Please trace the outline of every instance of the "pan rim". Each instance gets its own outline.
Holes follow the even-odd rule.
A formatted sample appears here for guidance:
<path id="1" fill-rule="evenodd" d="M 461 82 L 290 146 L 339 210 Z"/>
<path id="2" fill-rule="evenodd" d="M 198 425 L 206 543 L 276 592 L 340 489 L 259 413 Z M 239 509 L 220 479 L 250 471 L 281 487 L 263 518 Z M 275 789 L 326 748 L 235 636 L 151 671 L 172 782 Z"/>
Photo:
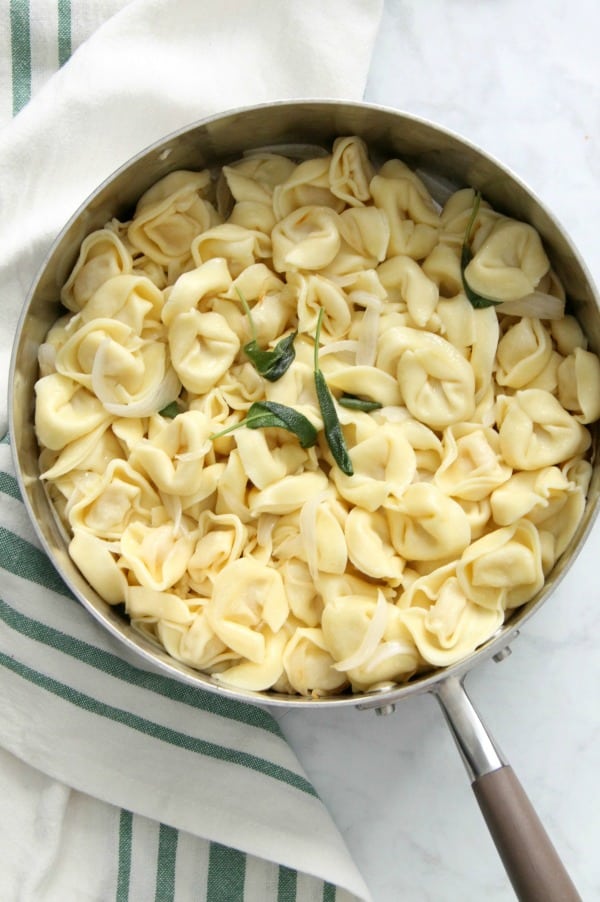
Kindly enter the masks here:
<path id="1" fill-rule="evenodd" d="M 36 512 L 30 496 L 30 485 L 20 458 L 18 414 L 15 396 L 19 351 L 25 325 L 42 278 L 69 230 L 96 199 L 118 178 L 150 155 L 166 149 L 170 143 L 194 131 L 228 119 L 260 112 L 318 105 L 325 109 L 341 108 L 373 111 L 418 124 L 458 142 L 499 169 L 518 185 L 555 226 L 574 258 L 595 302 L 596 308 L 600 309 L 597 290 L 586 265 L 565 229 L 526 183 L 503 163 L 461 135 L 430 120 L 391 107 L 365 102 L 306 98 L 262 103 L 226 110 L 192 122 L 156 140 L 121 164 L 96 187 L 74 211 L 50 245 L 25 297 L 13 341 L 9 373 L 8 419 L 11 450 L 17 480 L 29 519 L 44 550 L 59 574 L 76 598 L 98 622 L 144 662 L 171 677 L 202 690 L 240 701 L 271 707 L 303 708 L 328 707 L 345 707 L 374 708 L 393 703 L 406 696 L 433 691 L 440 682 L 451 677 L 463 677 L 478 663 L 493 657 L 517 637 L 522 627 L 556 590 L 572 566 L 586 542 L 600 511 L 600 493 L 596 492 L 587 499 L 584 515 L 570 546 L 559 559 L 541 590 L 502 624 L 493 636 L 463 659 L 451 665 L 434 668 L 408 682 L 360 693 L 315 698 L 236 689 L 216 682 L 208 675 L 172 658 L 132 628 L 126 619 L 120 627 L 114 617 L 109 617 L 82 590 L 83 579 L 77 581 L 60 563 Z"/>

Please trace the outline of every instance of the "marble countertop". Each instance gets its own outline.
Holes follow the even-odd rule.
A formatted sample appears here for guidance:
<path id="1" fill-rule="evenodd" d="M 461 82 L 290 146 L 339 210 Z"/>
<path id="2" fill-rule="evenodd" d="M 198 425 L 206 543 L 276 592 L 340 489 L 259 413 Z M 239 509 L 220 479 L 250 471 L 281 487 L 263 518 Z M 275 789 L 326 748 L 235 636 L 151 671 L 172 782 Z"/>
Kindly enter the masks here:
<path id="1" fill-rule="evenodd" d="M 477 4 L 466 0 L 388 0 L 364 99 L 434 120 L 476 143 L 519 175 L 554 213 L 578 247 L 596 283 L 600 283 L 600 66 L 597 50 L 600 10 L 596 0 L 529 0 L 489 0 Z M 274 711 L 283 729 L 340 828 L 377 902 L 501 902 L 515 898 L 480 814 L 460 758 L 435 699 L 428 695 L 403 699 L 392 716 L 376 717 L 373 711 Z M 522 631 L 504 663 L 484 662 L 466 679 L 470 695 L 526 789 L 584 900 L 600 899 L 600 821 L 598 817 L 600 746 L 600 571 L 597 564 L 600 530 L 598 524 L 563 582 Z"/>

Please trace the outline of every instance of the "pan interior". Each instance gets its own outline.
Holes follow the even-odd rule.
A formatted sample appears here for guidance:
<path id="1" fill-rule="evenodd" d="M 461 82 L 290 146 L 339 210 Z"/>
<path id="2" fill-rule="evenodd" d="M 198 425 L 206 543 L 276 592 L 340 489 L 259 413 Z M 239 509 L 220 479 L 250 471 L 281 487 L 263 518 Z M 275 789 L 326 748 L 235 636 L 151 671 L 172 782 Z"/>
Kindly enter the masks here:
<path id="1" fill-rule="evenodd" d="M 254 149 L 267 149 L 301 159 L 328 151 L 337 136 L 354 134 L 364 138 L 375 161 L 399 157 L 417 172 L 440 204 L 455 190 L 466 186 L 478 189 L 498 211 L 530 223 L 539 232 L 593 350 L 600 354 L 600 315 L 598 299 L 591 278 L 567 236 L 543 205 L 512 173 L 470 143 L 428 122 L 395 111 L 363 104 L 309 101 L 266 105 L 236 111 L 198 123 L 165 138 L 124 165 L 88 198 L 58 236 L 26 299 L 13 350 L 9 391 L 11 440 L 20 487 L 33 524 L 48 555 L 72 592 L 102 625 L 149 664 L 186 683 L 236 699 L 264 704 L 301 706 L 342 705 L 377 706 L 415 692 L 428 691 L 445 676 L 465 673 L 479 660 L 494 655 L 514 638 L 522 624 L 552 593 L 582 547 L 597 514 L 600 483 L 597 460 L 598 428 L 593 431 L 593 473 L 585 514 L 569 547 L 557 562 L 540 593 L 509 618 L 491 639 L 460 663 L 417 676 L 405 684 L 383 684 L 367 693 L 310 699 L 302 697 L 227 689 L 206 675 L 174 660 L 160 647 L 135 630 L 120 609 L 109 605 L 92 590 L 68 556 L 68 539 L 39 478 L 38 449 L 33 426 L 34 386 L 37 376 L 37 351 L 50 326 L 60 315 L 59 295 L 85 236 L 114 217 L 125 217 L 146 189 L 173 170 L 217 168 Z"/>

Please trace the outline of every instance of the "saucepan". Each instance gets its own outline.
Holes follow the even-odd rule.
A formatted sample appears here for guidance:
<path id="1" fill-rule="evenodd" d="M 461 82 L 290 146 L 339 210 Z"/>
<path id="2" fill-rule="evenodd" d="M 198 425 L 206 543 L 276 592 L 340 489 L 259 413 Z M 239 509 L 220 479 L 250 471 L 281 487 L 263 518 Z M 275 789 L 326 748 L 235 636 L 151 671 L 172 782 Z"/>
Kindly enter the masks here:
<path id="1" fill-rule="evenodd" d="M 600 353 L 600 311 L 598 297 L 587 269 L 566 234 L 533 193 L 508 169 L 469 142 L 427 121 L 390 109 L 365 104 L 324 101 L 304 101 L 269 104 L 238 110 L 201 121 L 170 135 L 130 160 L 93 193 L 59 234 L 26 299 L 15 342 L 11 367 L 10 412 L 12 443 L 21 490 L 33 524 L 50 559 L 77 598 L 100 623 L 130 649 L 166 673 L 197 688 L 251 703 L 316 709 L 354 706 L 388 713 L 408 695 L 431 693 L 438 700 L 464 761 L 478 802 L 519 899 L 547 902 L 580 898 L 551 842 L 508 763 L 481 721 L 464 689 L 464 678 L 475 665 L 490 658 L 502 659 L 525 622 L 547 601 L 587 538 L 598 510 L 600 472 L 593 452 L 593 473 L 585 510 L 576 533 L 535 597 L 512 613 L 492 637 L 462 661 L 415 676 L 405 684 L 383 683 L 372 691 L 315 698 L 231 689 L 174 659 L 133 627 L 118 607 L 109 605 L 95 592 L 69 557 L 68 540 L 39 477 L 39 451 L 34 428 L 34 385 L 38 376 L 37 351 L 52 323 L 60 316 L 59 296 L 85 236 L 115 217 L 126 216 L 143 193 L 160 179 L 176 169 L 200 170 L 232 161 L 250 149 L 265 148 L 302 157 L 302 147 L 330 147 L 337 136 L 358 135 L 383 159 L 400 158 L 421 176 L 434 196 L 468 186 L 478 190 L 498 211 L 534 226 L 540 235 L 553 266 L 562 281 L 591 350 Z"/>

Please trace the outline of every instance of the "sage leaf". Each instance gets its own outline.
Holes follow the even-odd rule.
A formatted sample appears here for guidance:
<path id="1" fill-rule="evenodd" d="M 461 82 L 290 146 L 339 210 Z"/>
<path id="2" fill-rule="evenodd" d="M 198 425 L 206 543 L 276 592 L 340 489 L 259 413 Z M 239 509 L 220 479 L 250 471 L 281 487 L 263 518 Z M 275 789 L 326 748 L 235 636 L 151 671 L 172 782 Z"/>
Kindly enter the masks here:
<path id="1" fill-rule="evenodd" d="M 338 403 L 344 408 L 368 412 L 382 408 L 382 404 L 376 401 L 347 394 L 342 394 L 338 399 Z"/>
<path id="2" fill-rule="evenodd" d="M 176 401 L 174 401 L 162 408 L 159 412 L 160 415 L 167 418 L 175 418 L 181 411 Z"/>
<path id="3" fill-rule="evenodd" d="M 281 339 L 271 350 L 261 349 L 258 343 L 256 329 L 249 306 L 242 292 L 235 285 L 236 291 L 249 321 L 252 335 L 252 339 L 242 347 L 246 355 L 258 373 L 270 382 L 274 382 L 283 376 L 295 358 L 294 341 L 297 335 L 297 330 Z"/>
<path id="4" fill-rule="evenodd" d="M 283 376 L 295 358 L 294 341 L 297 335 L 297 330 L 278 341 L 272 350 L 261 349 L 255 338 L 243 346 L 243 350 L 259 374 L 269 381 L 274 382 Z"/>
<path id="5" fill-rule="evenodd" d="M 312 447 L 317 442 L 317 430 L 313 425 L 304 415 L 292 408 L 275 402 L 255 402 L 251 405 L 245 418 L 241 421 L 209 437 L 213 440 L 244 426 L 251 429 L 276 427 L 281 428 L 296 435 L 302 448 Z"/>
<path id="6" fill-rule="evenodd" d="M 317 323 L 314 350 L 314 380 L 317 397 L 323 421 L 325 436 L 333 457 L 337 465 L 344 474 L 352 476 L 354 471 L 337 413 L 334 400 L 319 365 L 318 359 L 319 341 L 323 311 L 320 307 Z"/>

